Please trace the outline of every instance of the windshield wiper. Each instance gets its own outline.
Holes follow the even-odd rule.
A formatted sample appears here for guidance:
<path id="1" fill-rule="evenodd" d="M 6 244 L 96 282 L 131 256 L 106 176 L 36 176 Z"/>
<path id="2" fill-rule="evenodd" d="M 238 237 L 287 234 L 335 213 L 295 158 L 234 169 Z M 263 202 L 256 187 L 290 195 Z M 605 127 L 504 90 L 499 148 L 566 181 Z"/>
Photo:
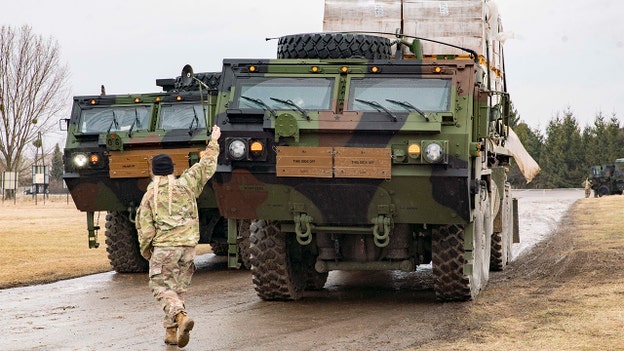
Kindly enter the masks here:
<path id="1" fill-rule="evenodd" d="M 189 135 L 192 135 L 193 131 L 197 130 L 199 126 L 199 120 L 197 114 L 195 110 L 195 106 L 192 106 L 194 116 L 189 126 Z M 195 123 L 196 126 L 194 130 L 192 127 L 193 127 L 193 123 Z"/>
<path id="2" fill-rule="evenodd" d="M 115 127 L 115 130 L 118 130 L 119 128 L 119 124 L 116 118 L 115 111 L 112 111 L 113 118 L 109 127 L 107 131 L 107 133 L 110 133 L 111 129 L 114 123 Z"/>
<path id="3" fill-rule="evenodd" d="M 128 132 L 128 137 L 131 137 L 133 129 L 134 129 L 135 125 L 138 125 L 138 128 L 142 128 L 141 122 L 140 121 L 138 117 L 138 112 L 136 108 L 135 109 L 135 118 Z"/>
<path id="4" fill-rule="evenodd" d="M 284 104 L 292 107 L 306 117 L 306 118 L 309 122 L 311 119 L 307 112 L 307 111 L 302 108 L 297 104 L 291 100 L 290 99 L 286 100 L 281 99 L 272 97 L 270 97 L 270 99 Z"/>
<path id="5" fill-rule="evenodd" d="M 399 101 L 391 99 L 386 99 L 386 101 L 399 105 L 407 109 L 411 109 L 415 111 L 425 118 L 425 119 L 428 123 L 430 120 L 428 116 L 423 111 L 407 101 Z"/>
<path id="6" fill-rule="evenodd" d="M 254 98 L 242 95 L 241 94 L 241 98 L 245 99 L 249 101 L 253 102 L 262 107 L 266 110 L 264 111 L 269 111 L 276 119 L 277 117 L 277 113 L 268 105 L 265 102 L 258 98 Z"/>
<path id="7" fill-rule="evenodd" d="M 393 120 L 395 122 L 397 121 L 397 117 L 391 112 L 386 108 L 377 102 L 376 101 L 372 101 L 359 99 L 355 99 L 356 101 L 364 103 L 374 107 L 378 109 L 379 110 L 383 111 L 389 115 Z"/>

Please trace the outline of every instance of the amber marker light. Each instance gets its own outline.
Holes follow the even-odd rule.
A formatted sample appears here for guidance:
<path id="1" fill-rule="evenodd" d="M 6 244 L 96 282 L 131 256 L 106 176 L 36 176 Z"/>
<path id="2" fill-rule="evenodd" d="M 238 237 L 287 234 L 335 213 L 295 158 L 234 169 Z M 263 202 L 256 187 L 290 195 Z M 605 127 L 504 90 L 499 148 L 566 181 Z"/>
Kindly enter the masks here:
<path id="1" fill-rule="evenodd" d="M 156 97 L 154 101 L 157 103 L 161 101 L 161 97 Z"/>
<path id="2" fill-rule="evenodd" d="M 348 73 L 349 69 L 347 66 L 342 66 L 340 70 L 343 73 Z"/>
<path id="3" fill-rule="evenodd" d="M 183 100 L 182 96 L 178 95 L 177 97 L 176 95 L 176 101 L 182 101 Z"/>
<path id="4" fill-rule="evenodd" d="M 371 69 L 371 72 L 374 73 L 379 73 L 380 71 L 379 67 L 375 66 L 374 65 Z"/>
<path id="5" fill-rule="evenodd" d="M 442 68 L 438 66 L 439 67 L 435 67 L 435 72 L 437 73 L 441 73 L 442 69 Z"/>
<path id="6" fill-rule="evenodd" d="M 311 68 L 311 72 L 314 73 L 318 73 L 320 70 L 318 66 L 312 66 Z"/>
<path id="7" fill-rule="evenodd" d="M 141 101 L 142 100 L 138 97 L 135 97 L 134 100 L 135 103 L 140 103 Z"/>
<path id="8" fill-rule="evenodd" d="M 251 143 L 250 147 L 250 151 L 255 154 L 259 154 L 263 152 L 264 147 L 262 143 L 258 141 L 255 141 Z"/>
<path id="9" fill-rule="evenodd" d="M 97 103 L 98 102 L 94 99 L 91 99 L 90 102 L 91 105 L 96 105 Z"/>
<path id="10" fill-rule="evenodd" d="M 89 160 L 91 164 L 95 164 L 99 162 L 99 156 L 96 154 L 91 154 L 89 158 Z"/>
<path id="11" fill-rule="evenodd" d="M 256 66 L 252 66 L 254 65 L 250 66 L 249 67 L 249 71 L 252 72 L 256 72 L 257 69 Z"/>
<path id="12" fill-rule="evenodd" d="M 421 148 L 419 144 L 410 144 L 408 148 L 408 155 L 413 158 L 417 158 L 420 156 L 421 152 Z"/>

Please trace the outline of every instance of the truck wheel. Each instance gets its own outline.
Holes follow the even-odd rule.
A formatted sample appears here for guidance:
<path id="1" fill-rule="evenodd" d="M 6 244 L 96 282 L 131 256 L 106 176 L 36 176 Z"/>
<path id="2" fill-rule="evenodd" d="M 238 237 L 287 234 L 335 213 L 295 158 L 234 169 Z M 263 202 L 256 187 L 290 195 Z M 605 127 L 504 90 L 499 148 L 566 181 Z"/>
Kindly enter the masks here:
<path id="1" fill-rule="evenodd" d="M 434 281 L 434 290 L 438 301 L 465 301 L 474 298 L 485 286 L 489 278 L 492 222 L 489 203 L 489 199 L 482 199 L 479 214 L 473 223 L 465 227 L 457 225 L 442 226 L 432 232 L 432 261 Z M 464 239 L 472 237 L 474 251 L 473 249 L 472 272 L 464 275 L 464 265 L 468 260 L 464 247 Z M 474 235 L 466 235 L 466 230 L 472 230 Z"/>
<path id="2" fill-rule="evenodd" d="M 313 290 L 311 291 L 321 290 L 324 286 L 328 278 L 328 272 L 318 273 L 315 268 L 315 265 L 318 255 L 313 253 L 307 248 L 313 246 L 311 244 L 305 247 L 302 247 L 302 251 L 303 263 L 305 267 L 306 280 L 305 285 L 305 290 Z"/>
<path id="3" fill-rule="evenodd" d="M 598 190 L 598 196 L 600 197 L 610 195 L 610 189 L 606 186 L 602 185 Z"/>
<path id="4" fill-rule="evenodd" d="M 106 238 L 105 242 L 107 246 L 106 249 L 111 266 L 117 273 L 128 273 L 147 272 L 149 267 L 148 261 L 143 258 L 140 253 L 137 230 L 134 225 L 129 219 L 128 212 L 109 212 L 106 217 L 106 229 L 105 234 Z"/>
<path id="5" fill-rule="evenodd" d="M 372 35 L 341 33 L 314 33 L 312 34 L 305 34 L 289 35 L 281 37 L 278 42 L 277 53 L 278 58 L 282 59 L 293 58 L 308 58 L 331 59 L 359 57 L 370 59 L 391 59 L 391 43 L 389 39 Z"/>
<path id="6" fill-rule="evenodd" d="M 501 209 L 500 214 L 502 217 L 502 232 L 494 232 L 492 236 L 491 253 L 491 260 L 490 267 L 492 271 L 499 271 L 504 269 L 511 260 L 512 256 L 513 230 L 512 198 L 510 193 L 507 190 L 501 203 Z"/>
<path id="7" fill-rule="evenodd" d="M 306 274 L 306 279 L 305 290 L 309 290 L 313 291 L 322 290 L 328 278 L 328 272 L 320 273 L 316 271 L 314 267 L 308 267 Z"/>
<path id="8" fill-rule="evenodd" d="M 294 256 L 292 251 L 296 251 L 296 243 L 293 243 L 294 237 L 281 232 L 275 224 L 262 220 L 256 220 L 251 222 L 250 231 L 251 274 L 255 289 L 259 297 L 265 300 L 296 300 L 301 298 L 305 285 L 306 273 L 303 264 Z"/>
<path id="9" fill-rule="evenodd" d="M 221 242 L 216 242 L 210 244 L 212 252 L 217 256 L 227 256 L 228 252 L 228 244 L 226 241 L 225 243 Z"/>

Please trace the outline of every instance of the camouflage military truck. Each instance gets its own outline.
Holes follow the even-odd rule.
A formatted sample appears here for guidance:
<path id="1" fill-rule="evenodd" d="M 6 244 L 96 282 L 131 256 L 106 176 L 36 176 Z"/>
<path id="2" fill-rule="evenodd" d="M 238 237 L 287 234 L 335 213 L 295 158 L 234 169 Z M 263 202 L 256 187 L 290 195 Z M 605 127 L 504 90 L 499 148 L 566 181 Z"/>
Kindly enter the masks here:
<path id="1" fill-rule="evenodd" d="M 624 158 L 616 159 L 614 164 L 608 164 L 592 166 L 590 169 L 590 174 L 589 178 L 592 184 L 591 186 L 595 196 L 600 197 L 608 195 L 622 194 L 624 187 Z"/>
<path id="2" fill-rule="evenodd" d="M 435 295 L 442 301 L 473 299 L 487 283 L 490 270 L 502 269 L 510 260 L 512 242 L 517 240 L 517 210 L 507 178 L 512 153 L 505 146 L 510 101 L 506 90 L 491 90 L 487 59 L 467 48 L 464 55 L 422 56 L 420 40 L 401 37 L 395 40 L 361 33 L 319 33 L 283 36 L 278 41 L 278 59 L 225 59 L 216 107 L 216 122 L 222 129 L 222 150 L 213 183 L 219 210 L 230 222 L 251 221 L 251 271 L 257 295 L 264 300 L 297 300 L 305 290 L 322 289 L 331 270 L 389 270 L 414 271 L 418 265 L 432 263 Z"/>
<path id="3" fill-rule="evenodd" d="M 67 140 L 64 151 L 65 181 L 78 210 L 86 212 L 89 247 L 94 248 L 99 247 L 98 236 L 100 211 L 106 211 L 105 228 L 106 248 L 111 265 L 118 272 L 140 272 L 148 270 L 148 263 L 140 255 L 134 219 L 137 208 L 150 180 L 151 158 L 158 153 L 168 153 L 174 161 L 176 176 L 199 160 L 200 153 L 205 147 L 212 116 L 220 74 L 204 73 L 191 78 L 193 72 L 186 71 L 177 79 L 159 79 L 156 84 L 163 88 L 163 92 L 144 94 L 106 95 L 103 87 L 101 95 L 74 97 L 71 117 L 64 121 L 67 128 Z M 219 215 L 211 185 L 207 184 L 202 194 L 197 200 L 200 219 L 200 243 L 211 243 L 216 254 L 228 255 L 228 240 L 227 222 Z M 230 235 L 233 259 L 237 260 L 236 229 Z M 249 245 L 240 245 L 246 254 Z M 233 266 L 239 265 L 238 261 L 229 264 Z M 242 265 L 248 265 L 248 261 L 244 260 Z"/>

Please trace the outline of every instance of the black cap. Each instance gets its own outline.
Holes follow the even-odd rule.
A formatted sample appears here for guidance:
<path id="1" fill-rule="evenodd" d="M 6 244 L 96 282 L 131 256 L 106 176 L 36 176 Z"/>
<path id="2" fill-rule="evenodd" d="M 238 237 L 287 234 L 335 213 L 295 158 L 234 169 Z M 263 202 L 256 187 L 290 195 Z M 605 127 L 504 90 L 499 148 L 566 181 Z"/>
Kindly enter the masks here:
<path id="1" fill-rule="evenodd" d="M 159 154 L 154 156 L 152 160 L 152 172 L 154 175 L 158 175 L 162 176 L 172 174 L 174 170 L 174 166 L 171 158 L 166 154 Z"/>

